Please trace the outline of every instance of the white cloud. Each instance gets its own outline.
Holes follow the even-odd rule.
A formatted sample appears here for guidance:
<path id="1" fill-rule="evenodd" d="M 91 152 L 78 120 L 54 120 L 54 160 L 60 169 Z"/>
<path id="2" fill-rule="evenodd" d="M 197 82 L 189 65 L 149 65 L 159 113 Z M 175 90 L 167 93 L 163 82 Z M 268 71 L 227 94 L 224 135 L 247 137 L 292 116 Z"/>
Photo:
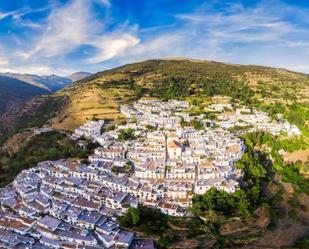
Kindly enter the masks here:
<path id="1" fill-rule="evenodd" d="M 9 60 L 5 57 L 0 55 L 0 67 L 1 67 L 9 65 Z"/>
<path id="2" fill-rule="evenodd" d="M 42 25 L 39 24 L 31 21 L 32 20 L 24 20 L 21 18 L 17 18 L 15 19 L 16 25 L 18 25 L 20 27 L 25 27 L 33 29 L 38 30 L 42 29 Z"/>
<path id="3" fill-rule="evenodd" d="M 79 0 L 75 0 L 63 7 L 57 7 L 53 9 L 49 17 L 48 17 L 46 30 L 36 46 L 29 54 L 31 56 L 39 54 L 44 57 L 50 57 L 69 53 L 77 47 L 83 44 L 88 41 L 89 35 L 92 31 L 96 29 L 99 24 L 91 17 L 91 13 L 89 9 L 87 1 Z"/>
<path id="4" fill-rule="evenodd" d="M 156 58 L 154 57 L 171 56 L 176 55 L 178 50 L 183 48 L 181 46 L 184 41 L 183 36 L 176 33 L 171 33 L 169 34 L 163 34 L 154 38 L 151 38 L 130 49 L 126 53 L 123 57 L 127 57 L 136 56 L 140 58 L 144 57 L 149 58 L 151 57 Z"/>
<path id="5" fill-rule="evenodd" d="M 10 65 L 9 64 L 9 59 L 4 55 L 0 53 L 0 68 L 4 66 Z"/>
<path id="6" fill-rule="evenodd" d="M 27 70 L 41 74 L 51 73 L 54 67 L 48 65 L 57 64 L 51 62 L 58 61 L 63 57 L 61 64 L 65 64 L 67 55 L 84 45 L 89 46 L 94 48 L 95 54 L 90 54 L 88 59 L 84 61 L 88 64 L 94 64 L 111 59 L 120 55 L 127 49 L 138 44 L 140 40 L 133 34 L 136 30 L 135 26 L 130 27 L 123 25 L 110 32 L 106 31 L 109 20 L 100 20 L 94 11 L 91 4 L 93 0 L 72 0 L 64 5 L 52 5 L 51 12 L 45 22 L 40 24 L 34 23 L 29 20 L 24 20 L 19 16 L 14 19 L 17 24 L 21 26 L 26 26 L 42 32 L 38 36 L 33 38 L 34 42 L 33 48 L 29 43 L 30 48 L 26 50 L 24 49 L 16 49 L 13 54 L 15 60 L 10 67 L 2 68 L 2 70 L 9 70 L 23 72 Z M 100 2 L 106 6 L 110 6 L 110 1 L 102 0 L 95 0 Z M 44 64 L 48 66 L 37 66 Z M 14 13 L 10 13 L 12 16 Z"/>
<path id="7" fill-rule="evenodd" d="M 297 64 L 295 65 L 287 65 L 286 68 L 297 72 L 302 72 L 309 73 L 309 64 L 303 64 L 301 65 Z"/>
<path id="8" fill-rule="evenodd" d="M 175 17 L 185 21 L 188 26 L 185 28 L 198 31 L 198 33 L 201 37 L 209 39 L 219 39 L 221 43 L 242 42 L 240 43 L 251 42 L 270 42 L 279 39 L 285 35 L 295 31 L 295 28 L 287 22 L 283 21 L 279 17 L 268 14 L 264 12 L 263 8 L 250 9 L 240 8 L 240 10 L 236 13 L 229 14 L 229 11 L 226 13 L 213 14 L 201 13 L 181 15 L 177 15 Z"/>
<path id="9" fill-rule="evenodd" d="M 86 60 L 88 63 L 93 64 L 108 60 L 120 55 L 122 53 L 127 49 L 136 45 L 141 41 L 136 37 L 130 34 L 126 33 L 122 34 L 107 36 L 100 38 L 93 42 L 91 44 L 95 46 L 99 51 L 96 55 Z"/>
<path id="10" fill-rule="evenodd" d="M 27 8 L 23 8 L 8 12 L 2 13 L 1 11 L 0 14 L 0 20 L 10 16 L 11 17 L 15 20 L 22 20 L 22 17 L 30 13 L 35 13 L 47 10 L 50 6 L 48 5 L 43 7 L 35 9 Z"/>
<path id="11" fill-rule="evenodd" d="M 55 8 L 51 13 L 47 21 L 47 25 L 46 30 L 37 44 L 34 49 L 29 52 L 20 52 L 21 58 L 41 57 L 46 58 L 51 58 L 57 56 L 63 56 L 70 53 L 76 49 L 83 45 L 89 45 L 94 47 L 99 52 L 87 60 L 88 63 L 96 63 L 110 59 L 123 52 L 127 48 L 136 45 L 140 40 L 123 27 L 110 33 L 104 32 L 106 28 L 104 21 L 98 21 L 92 12 L 90 1 L 86 0 L 72 0 L 70 3 L 64 6 Z M 111 3 L 108 1 L 102 1 L 106 5 Z"/>
<path id="12" fill-rule="evenodd" d="M 1 20 L 7 17 L 11 16 L 16 17 L 22 15 L 23 15 L 23 14 L 25 10 L 24 7 L 23 9 L 19 9 L 17 10 L 4 13 L 1 13 L 0 11 L 0 20 Z"/>

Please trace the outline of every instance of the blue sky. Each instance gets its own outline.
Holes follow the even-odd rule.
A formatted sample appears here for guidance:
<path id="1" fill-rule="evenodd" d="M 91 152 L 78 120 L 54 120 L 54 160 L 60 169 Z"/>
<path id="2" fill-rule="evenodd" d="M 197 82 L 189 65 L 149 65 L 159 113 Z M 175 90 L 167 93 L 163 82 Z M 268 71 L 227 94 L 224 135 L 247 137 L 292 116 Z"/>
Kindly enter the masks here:
<path id="1" fill-rule="evenodd" d="M 66 75 L 76 71 L 96 72 L 127 63 L 153 58 L 184 57 L 244 64 L 254 64 L 288 68 L 292 70 L 309 73 L 309 1 L 268 0 L 262 1 L 244 0 L 240 1 L 192 0 L 20 0 L 16 1 L 8 0 L 0 0 L 0 72 L 11 72 Z"/>

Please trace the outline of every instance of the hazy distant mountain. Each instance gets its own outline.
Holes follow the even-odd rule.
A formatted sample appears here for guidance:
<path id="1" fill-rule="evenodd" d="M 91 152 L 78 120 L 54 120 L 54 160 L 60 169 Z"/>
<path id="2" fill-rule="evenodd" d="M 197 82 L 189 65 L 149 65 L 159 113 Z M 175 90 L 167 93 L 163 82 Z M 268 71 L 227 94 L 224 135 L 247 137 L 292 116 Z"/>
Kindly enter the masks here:
<path id="1" fill-rule="evenodd" d="M 55 75 L 45 75 L 41 76 L 32 74 L 4 73 L 0 73 L 0 115 L 9 110 L 13 107 L 17 107 L 33 97 L 39 95 L 43 94 L 47 94 L 55 92 L 69 85 L 73 82 L 83 79 L 91 75 L 90 73 L 84 72 L 77 72 L 67 77 L 63 77 Z"/>
<path id="2" fill-rule="evenodd" d="M 55 75 L 52 75 L 48 76 L 41 76 L 42 82 L 45 85 L 52 91 L 54 92 L 59 90 L 71 84 L 72 82 L 73 81 L 67 78 L 63 77 L 62 77 Z"/>
<path id="3" fill-rule="evenodd" d="M 90 76 L 91 75 L 93 74 L 86 72 L 76 72 L 66 77 L 67 78 L 71 80 L 73 82 L 78 81 Z"/>
<path id="4" fill-rule="evenodd" d="M 25 74 L 7 73 L 3 73 L 5 74 L 0 74 L 0 75 L 5 76 L 6 76 L 20 80 L 37 87 L 39 87 L 46 90 L 50 92 L 54 92 L 59 90 L 72 83 L 72 80 L 68 78 L 62 77 L 55 75 L 41 76 L 30 74 Z"/>
<path id="5" fill-rule="evenodd" d="M 0 114 L 1 114 L 7 111 L 12 107 L 18 106 L 26 101 L 31 98 L 38 95 L 45 94 L 49 93 L 49 91 L 43 87 L 39 87 L 17 79 L 15 78 L 0 75 Z"/>

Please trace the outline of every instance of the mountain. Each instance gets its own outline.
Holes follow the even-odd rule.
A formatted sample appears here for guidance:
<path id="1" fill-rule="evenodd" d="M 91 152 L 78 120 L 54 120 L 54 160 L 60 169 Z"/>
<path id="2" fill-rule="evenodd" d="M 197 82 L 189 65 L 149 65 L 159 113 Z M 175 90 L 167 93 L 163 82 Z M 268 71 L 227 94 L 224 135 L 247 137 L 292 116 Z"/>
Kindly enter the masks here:
<path id="1" fill-rule="evenodd" d="M 20 105 L 29 99 L 35 96 L 49 93 L 49 91 L 43 88 L 37 86 L 31 85 L 23 81 L 13 78 L 5 76 L 0 76 L 0 114 L 1 114 L 9 110 L 13 107 L 19 106 Z"/>
<path id="2" fill-rule="evenodd" d="M 201 102 L 209 102 L 212 95 L 227 95 L 244 102 L 259 105 L 262 109 L 273 108 L 272 103 L 283 105 L 282 110 L 289 114 L 288 104 L 295 102 L 309 103 L 309 75 L 298 73 L 283 69 L 249 65 L 228 64 L 219 62 L 184 59 L 172 59 L 170 60 L 150 60 L 126 65 L 94 74 L 67 87 L 54 95 L 55 99 L 66 99 L 61 103 L 65 103 L 50 122 L 58 129 L 71 130 L 82 124 L 87 120 L 94 118 L 103 118 L 116 121 L 123 118 L 119 109 L 119 105 L 131 103 L 141 97 L 157 97 L 165 99 L 174 98 L 186 98 L 190 100 L 195 99 Z M 7 113 L 2 123 L 0 118 L 3 130 L 16 125 L 24 125 L 20 116 L 15 121 L 14 114 Z M 10 120 L 9 126 L 5 120 Z M 23 113 L 23 110 L 14 112 Z"/>
<path id="3" fill-rule="evenodd" d="M 91 75 L 93 74 L 86 72 L 76 72 L 66 77 L 67 78 L 71 80 L 73 82 L 75 82 L 86 78 L 90 76 Z"/>
<path id="4" fill-rule="evenodd" d="M 251 98 L 255 100 L 265 98 L 265 104 L 273 102 L 288 103 L 298 100 L 303 102 L 309 99 L 309 76 L 304 74 L 297 73 L 282 69 L 248 65 L 237 65 L 208 61 L 182 60 L 150 60 L 142 62 L 130 64 L 109 70 L 97 73 L 66 88 L 61 94 L 69 97 L 68 105 L 62 110 L 60 117 L 54 119 L 54 123 L 55 127 L 66 130 L 70 130 L 84 123 L 87 119 L 96 118 L 105 118 L 117 120 L 122 118 L 119 111 L 119 105 L 133 102 L 142 96 L 149 97 L 157 97 L 166 99 L 173 98 L 195 98 L 205 101 L 214 95 L 227 95 L 237 99 L 241 99 L 246 101 Z"/>
<path id="5" fill-rule="evenodd" d="M 41 88 L 46 90 L 50 92 L 54 92 L 59 90 L 72 83 L 71 79 L 55 75 L 46 75 L 40 76 L 31 74 L 27 74 L 7 73 L 2 73 L 4 74 L 0 74 L 1 75 L 17 79 L 23 81 L 27 83 Z"/>

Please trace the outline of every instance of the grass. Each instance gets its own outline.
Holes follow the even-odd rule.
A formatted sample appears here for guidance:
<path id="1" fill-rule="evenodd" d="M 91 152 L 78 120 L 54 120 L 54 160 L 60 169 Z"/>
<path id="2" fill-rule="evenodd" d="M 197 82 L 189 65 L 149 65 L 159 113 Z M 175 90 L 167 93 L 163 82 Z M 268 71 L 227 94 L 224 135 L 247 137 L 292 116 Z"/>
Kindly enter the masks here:
<path id="1" fill-rule="evenodd" d="M 121 115 L 118 102 L 116 99 L 117 98 L 125 99 L 122 101 L 126 102 L 128 98 L 124 98 L 124 95 L 132 96 L 132 93 L 128 90 L 120 91 L 116 89 L 103 89 L 99 87 L 95 84 L 93 84 L 91 90 L 87 89 L 84 87 L 79 88 L 71 95 L 70 102 L 68 106 L 60 116 L 54 122 L 53 126 L 58 129 L 67 130 L 71 130 L 76 127 L 81 125 L 88 120 L 92 119 L 94 117 L 100 119 L 108 119 L 115 120 L 124 119 L 123 115 Z"/>

